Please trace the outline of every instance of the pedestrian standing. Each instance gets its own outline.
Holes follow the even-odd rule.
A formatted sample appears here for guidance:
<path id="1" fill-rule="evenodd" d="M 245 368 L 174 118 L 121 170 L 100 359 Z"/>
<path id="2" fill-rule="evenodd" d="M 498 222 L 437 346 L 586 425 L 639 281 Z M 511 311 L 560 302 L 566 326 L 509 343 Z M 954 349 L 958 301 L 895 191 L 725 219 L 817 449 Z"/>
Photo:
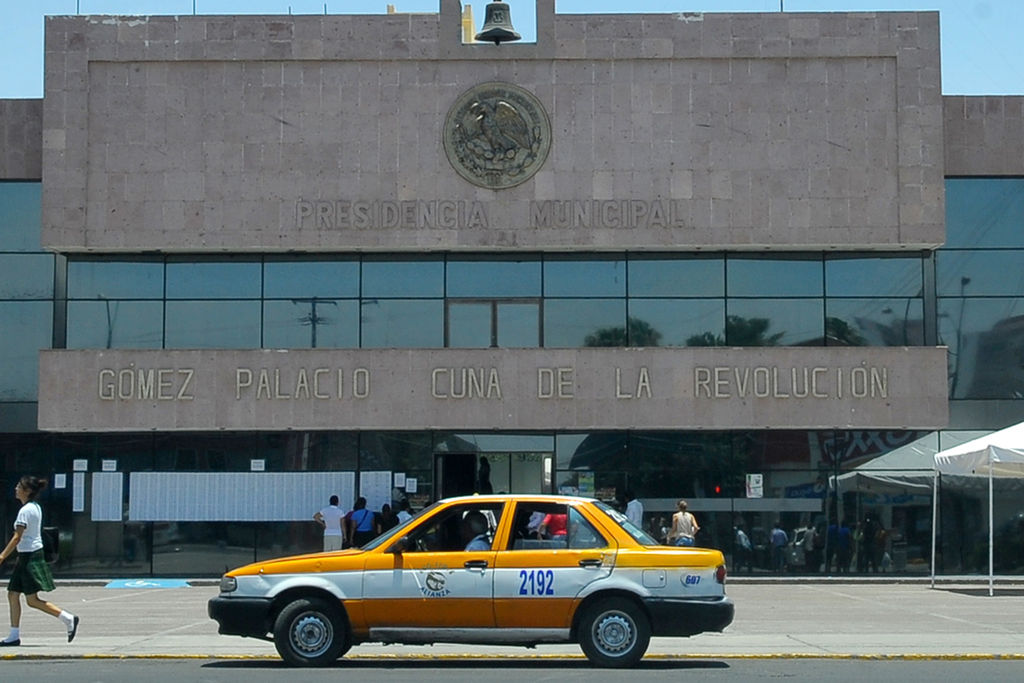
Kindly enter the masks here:
<path id="1" fill-rule="evenodd" d="M 625 512 L 626 517 L 635 525 L 639 528 L 643 529 L 643 518 L 644 510 L 643 505 L 632 492 L 627 492 L 625 497 L 627 501 Z"/>
<path id="2" fill-rule="evenodd" d="M 367 503 L 365 497 L 360 496 L 356 500 L 352 510 L 346 515 L 346 522 L 348 530 L 348 536 L 352 547 L 360 548 L 378 535 L 379 528 L 375 514 L 366 507 Z"/>
<path id="3" fill-rule="evenodd" d="M 396 515 L 398 520 L 399 524 L 403 524 L 412 518 L 411 507 L 409 501 L 405 499 L 403 499 L 400 506 L 400 509 Z"/>
<path id="4" fill-rule="evenodd" d="M 777 572 L 782 571 L 785 567 L 786 562 L 785 553 L 786 547 L 789 542 L 788 534 L 781 528 L 781 522 L 777 521 L 771 530 L 769 539 L 770 545 L 771 561 L 773 570 Z"/>
<path id="5" fill-rule="evenodd" d="M 677 511 L 673 516 L 672 526 L 667 539 L 670 544 L 678 546 L 695 546 L 695 538 L 700 528 L 693 514 L 688 511 L 688 503 L 684 500 L 677 501 Z"/>
<path id="6" fill-rule="evenodd" d="M 329 505 L 315 513 L 313 519 L 323 527 L 323 552 L 335 551 L 343 548 L 345 536 L 342 523 L 345 513 L 339 506 L 339 496 L 331 495 L 329 499 Z"/>
<path id="7" fill-rule="evenodd" d="M 10 616 L 10 632 L 7 638 L 0 642 L 0 647 L 20 646 L 21 595 L 24 594 L 28 606 L 60 619 L 67 628 L 67 642 L 72 642 L 76 635 L 80 618 L 37 596 L 40 591 L 51 591 L 55 588 L 49 567 L 45 561 L 42 536 L 42 510 L 36 499 L 49 483 L 44 479 L 32 476 L 23 476 L 16 485 L 15 496 L 23 504 L 14 522 L 14 533 L 11 540 L 0 553 L 0 564 L 16 551 L 17 561 L 7 587 Z"/>

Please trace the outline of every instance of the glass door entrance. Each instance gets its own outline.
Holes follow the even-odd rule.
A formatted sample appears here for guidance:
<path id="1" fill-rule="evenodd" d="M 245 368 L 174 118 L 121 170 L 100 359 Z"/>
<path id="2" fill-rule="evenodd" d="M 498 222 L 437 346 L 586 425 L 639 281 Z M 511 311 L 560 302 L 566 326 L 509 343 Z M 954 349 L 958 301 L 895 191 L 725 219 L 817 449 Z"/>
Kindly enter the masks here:
<path id="1" fill-rule="evenodd" d="M 484 453 L 435 453 L 435 497 L 439 498 L 476 493 L 553 493 L 553 452 L 488 452 Z"/>

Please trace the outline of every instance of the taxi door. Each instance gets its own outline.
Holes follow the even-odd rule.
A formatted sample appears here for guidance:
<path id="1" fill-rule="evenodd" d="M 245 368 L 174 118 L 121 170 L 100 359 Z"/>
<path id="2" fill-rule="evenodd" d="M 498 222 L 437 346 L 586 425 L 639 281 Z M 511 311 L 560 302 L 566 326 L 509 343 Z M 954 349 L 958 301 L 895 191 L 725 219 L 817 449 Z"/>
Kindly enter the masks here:
<path id="1" fill-rule="evenodd" d="M 495 623 L 498 628 L 570 628 L 572 607 L 580 592 L 591 583 L 607 578 L 613 569 L 617 548 L 577 508 L 561 506 L 567 509 L 567 537 L 544 540 L 519 533 L 513 528 L 507 547 L 497 553 L 494 576 L 494 601 Z M 515 520 L 528 518 L 536 504 L 519 503 Z"/>
<path id="2" fill-rule="evenodd" d="M 367 560 L 363 580 L 363 613 L 368 627 L 475 628 L 491 628 L 495 625 L 491 605 L 495 556 L 495 550 L 464 550 L 465 542 L 457 534 L 457 526 L 470 508 L 463 506 L 442 510 L 410 531 L 408 548 L 400 552 L 375 554 Z"/>

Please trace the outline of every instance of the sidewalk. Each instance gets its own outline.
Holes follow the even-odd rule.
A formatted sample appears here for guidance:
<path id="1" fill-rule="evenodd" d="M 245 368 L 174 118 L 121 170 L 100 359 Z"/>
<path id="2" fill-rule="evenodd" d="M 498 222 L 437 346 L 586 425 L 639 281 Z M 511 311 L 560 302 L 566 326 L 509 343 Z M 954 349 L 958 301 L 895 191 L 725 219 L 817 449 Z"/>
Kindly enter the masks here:
<path id="1" fill-rule="evenodd" d="M 731 579 L 726 590 L 736 604 L 736 621 L 723 633 L 703 634 L 690 638 L 653 638 L 647 656 L 718 658 L 741 657 L 1024 658 L 1024 584 L 998 583 L 993 597 L 989 597 L 987 581 L 973 579 L 959 583 L 940 582 L 933 590 L 928 581 L 758 580 Z M 22 620 L 22 647 L 0 650 L 0 658 L 205 658 L 278 657 L 271 642 L 217 635 L 216 624 L 206 616 L 206 601 L 217 594 L 215 582 L 205 579 L 180 588 L 110 589 L 96 583 L 63 581 L 46 598 L 82 617 L 77 639 L 69 645 L 61 622 L 26 607 Z M 453 645 L 413 646 L 368 644 L 354 647 L 346 657 L 368 658 L 423 657 L 583 657 L 578 647 L 571 645 L 527 648 Z"/>

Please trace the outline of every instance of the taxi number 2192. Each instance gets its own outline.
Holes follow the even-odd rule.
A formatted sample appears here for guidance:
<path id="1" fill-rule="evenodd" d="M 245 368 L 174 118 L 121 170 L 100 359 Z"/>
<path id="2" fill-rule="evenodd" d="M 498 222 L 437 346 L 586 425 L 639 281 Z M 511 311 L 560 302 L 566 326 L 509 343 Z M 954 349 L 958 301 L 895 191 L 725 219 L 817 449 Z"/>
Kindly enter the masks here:
<path id="1" fill-rule="evenodd" d="M 553 570 L 548 570 L 521 570 L 519 576 L 521 581 L 519 589 L 519 595 L 555 595 L 553 588 L 554 578 Z"/>

